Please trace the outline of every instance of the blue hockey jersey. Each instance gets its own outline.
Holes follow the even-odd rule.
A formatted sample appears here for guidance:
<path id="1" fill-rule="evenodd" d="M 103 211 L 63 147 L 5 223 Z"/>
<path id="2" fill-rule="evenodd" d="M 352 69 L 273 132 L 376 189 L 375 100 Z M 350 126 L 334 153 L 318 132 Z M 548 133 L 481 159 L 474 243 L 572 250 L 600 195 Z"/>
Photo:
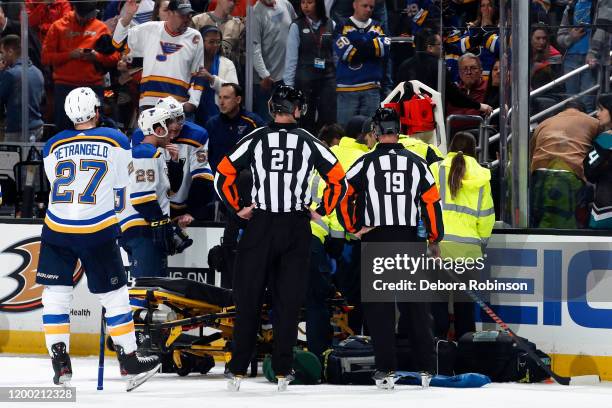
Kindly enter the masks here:
<path id="1" fill-rule="evenodd" d="M 389 54 L 390 40 L 385 34 L 380 24 L 370 19 L 367 23 L 358 23 L 351 17 L 343 24 L 337 24 L 335 35 L 334 50 L 339 59 L 336 72 L 337 92 L 361 91 L 380 87 L 380 82 L 384 74 L 383 61 Z"/>

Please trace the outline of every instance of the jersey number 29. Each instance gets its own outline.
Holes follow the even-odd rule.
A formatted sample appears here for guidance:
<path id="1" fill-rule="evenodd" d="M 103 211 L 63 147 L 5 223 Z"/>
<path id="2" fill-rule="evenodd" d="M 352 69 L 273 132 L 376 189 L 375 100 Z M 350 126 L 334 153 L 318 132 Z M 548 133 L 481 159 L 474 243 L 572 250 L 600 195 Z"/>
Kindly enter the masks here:
<path id="1" fill-rule="evenodd" d="M 51 194 L 51 199 L 53 203 L 74 203 L 74 190 L 66 188 L 71 185 L 75 180 L 77 175 L 77 164 L 72 160 L 64 160 L 57 163 L 55 169 L 55 174 L 56 178 L 53 184 Z M 90 180 L 84 190 L 78 194 L 78 203 L 85 204 L 96 204 L 96 192 L 108 169 L 106 161 L 81 159 L 79 163 L 78 171 L 83 172 L 92 172 Z"/>

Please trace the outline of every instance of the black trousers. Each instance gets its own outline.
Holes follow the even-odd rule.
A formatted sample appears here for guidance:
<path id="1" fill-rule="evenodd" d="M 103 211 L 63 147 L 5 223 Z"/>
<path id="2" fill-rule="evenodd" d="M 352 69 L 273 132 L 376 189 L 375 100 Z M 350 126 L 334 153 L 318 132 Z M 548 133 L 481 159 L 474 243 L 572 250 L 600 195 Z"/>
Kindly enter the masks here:
<path id="1" fill-rule="evenodd" d="M 286 375 L 292 370 L 293 350 L 297 340 L 297 327 L 300 310 L 307 290 L 311 239 L 310 218 L 304 213 L 295 213 L 277 214 L 256 210 L 248 224 L 238 245 L 234 275 L 233 292 L 237 312 L 234 330 L 232 359 L 229 364 L 230 372 L 239 375 L 245 375 L 255 350 L 257 333 L 259 328 L 263 296 L 267 286 L 273 307 L 273 325 L 274 347 L 272 357 L 272 367 L 276 375 Z"/>
<path id="2" fill-rule="evenodd" d="M 349 248 L 337 262 L 337 270 L 334 277 L 338 287 L 348 303 L 354 307 L 349 314 L 349 326 L 356 335 L 361 334 L 364 328 L 363 315 L 363 309 L 361 300 L 360 271 L 360 262 L 361 242 L 358 240 L 351 240 L 346 244 Z"/>
<path id="3" fill-rule="evenodd" d="M 400 313 L 400 323 L 398 329 L 398 335 L 404 338 L 408 338 L 414 353 L 414 360 L 419 371 L 435 372 L 435 360 L 433 330 L 433 320 L 429 303 L 423 302 L 364 302 L 363 307 L 365 322 L 372 338 L 375 355 L 376 369 L 382 371 L 395 371 L 397 367 L 396 332 L 396 305 Z M 426 243 L 416 235 L 416 228 L 408 227 L 377 227 L 362 237 L 362 242 L 422 242 L 424 251 Z"/>
<path id="4" fill-rule="evenodd" d="M 311 254 L 309 272 L 308 290 L 305 303 L 306 309 L 306 330 L 308 350 L 321 359 L 324 351 L 331 348 L 333 333 L 333 329 L 330 323 L 331 314 L 327 304 L 328 299 L 333 290 L 331 282 L 329 261 L 323 245 L 318 237 L 312 236 L 311 241 Z"/>
<path id="5" fill-rule="evenodd" d="M 454 316 L 454 340 L 459 340 L 466 332 L 473 332 L 476 330 L 475 321 L 475 304 L 472 302 L 453 302 Z M 434 319 L 434 333 L 436 337 L 445 339 L 448 337 L 450 326 L 450 317 L 448 311 L 448 302 L 436 302 L 432 304 L 432 312 Z"/>
<path id="6" fill-rule="evenodd" d="M 304 80 L 296 79 L 296 88 L 302 91 L 304 94 L 308 108 L 305 116 L 300 119 L 300 126 L 306 129 L 314 134 L 318 134 L 319 130 L 325 125 L 336 123 L 336 80 L 335 75 L 327 78 L 312 80 Z"/>

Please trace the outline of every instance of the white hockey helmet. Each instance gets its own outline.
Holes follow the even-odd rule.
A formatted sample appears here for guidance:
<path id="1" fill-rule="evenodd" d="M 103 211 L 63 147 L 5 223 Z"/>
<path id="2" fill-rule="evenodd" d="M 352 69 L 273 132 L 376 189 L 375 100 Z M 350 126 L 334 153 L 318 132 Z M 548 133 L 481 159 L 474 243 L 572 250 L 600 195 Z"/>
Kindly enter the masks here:
<path id="1" fill-rule="evenodd" d="M 159 99 L 156 105 L 156 107 L 162 108 L 168 111 L 173 119 L 178 119 L 184 116 L 184 112 L 183 105 L 172 96 L 167 96 L 167 97 Z"/>
<path id="2" fill-rule="evenodd" d="M 96 117 L 96 109 L 101 106 L 99 98 L 91 88 L 87 87 L 80 87 L 71 91 L 66 97 L 64 105 L 65 113 L 74 124 L 79 124 L 84 123 Z"/>
<path id="3" fill-rule="evenodd" d="M 172 119 L 170 112 L 168 110 L 158 107 L 154 107 L 142 111 L 139 117 L 138 122 L 139 127 L 142 131 L 144 136 L 153 135 L 160 138 L 165 138 L 168 134 L 168 130 L 167 121 Z M 154 129 L 159 124 L 164 130 L 164 134 L 162 135 L 157 134 Z"/>

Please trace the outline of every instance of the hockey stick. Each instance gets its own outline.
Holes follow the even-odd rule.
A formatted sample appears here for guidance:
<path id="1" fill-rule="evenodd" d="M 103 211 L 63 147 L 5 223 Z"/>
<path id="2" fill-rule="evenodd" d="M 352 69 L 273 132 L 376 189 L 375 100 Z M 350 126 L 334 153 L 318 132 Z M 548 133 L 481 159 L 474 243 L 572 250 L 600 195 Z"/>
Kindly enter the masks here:
<path id="1" fill-rule="evenodd" d="M 520 349 L 527 353 L 528 357 L 533 361 L 552 378 L 558 383 L 562 385 L 590 385 L 600 383 L 600 377 L 597 375 L 587 375 L 568 377 L 561 376 L 553 372 L 529 346 L 526 342 L 513 331 L 478 295 L 471 290 L 465 288 L 465 291 L 470 297 L 494 322 L 500 326 L 503 331 L 511 337 L 511 338 Z M 451 271 L 444 269 L 455 282 L 461 282 L 457 276 Z"/>
<path id="2" fill-rule="evenodd" d="M 97 386 L 97 390 L 103 390 L 104 360 L 105 362 L 105 309 L 103 306 L 101 316 L 100 332 L 99 355 L 99 360 Z"/>

